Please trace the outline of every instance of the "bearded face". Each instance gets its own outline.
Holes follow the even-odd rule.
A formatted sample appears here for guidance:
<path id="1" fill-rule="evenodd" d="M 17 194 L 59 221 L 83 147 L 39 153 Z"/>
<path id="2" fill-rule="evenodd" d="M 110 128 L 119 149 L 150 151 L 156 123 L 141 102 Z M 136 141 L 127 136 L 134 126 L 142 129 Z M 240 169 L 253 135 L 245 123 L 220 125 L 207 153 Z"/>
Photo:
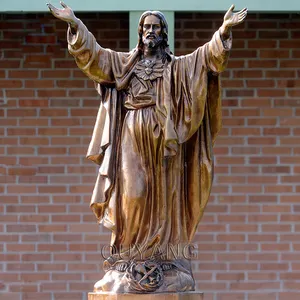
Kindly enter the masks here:
<path id="1" fill-rule="evenodd" d="M 162 30 L 160 22 L 160 19 L 153 15 L 150 15 L 145 18 L 143 26 L 143 33 L 142 38 L 144 45 L 150 48 L 154 48 L 158 46 L 162 41 L 163 39 L 161 34 Z"/>

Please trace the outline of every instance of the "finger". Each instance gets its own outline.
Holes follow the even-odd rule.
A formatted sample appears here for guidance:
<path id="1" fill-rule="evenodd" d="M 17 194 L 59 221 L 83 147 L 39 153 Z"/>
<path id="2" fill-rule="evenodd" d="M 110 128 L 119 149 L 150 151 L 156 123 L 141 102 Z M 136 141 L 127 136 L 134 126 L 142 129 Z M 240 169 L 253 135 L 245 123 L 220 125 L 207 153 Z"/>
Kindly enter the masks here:
<path id="1" fill-rule="evenodd" d="M 242 18 L 245 18 L 247 15 L 247 13 L 242 13 L 244 14 L 239 14 L 235 16 L 239 19 Z"/>
<path id="2" fill-rule="evenodd" d="M 237 14 L 242 13 L 247 11 L 247 8 L 245 8 L 241 10 L 234 13 Z"/>
<path id="3" fill-rule="evenodd" d="M 243 23 L 244 20 L 240 20 L 235 24 L 238 25 L 242 23 Z"/>
<path id="4" fill-rule="evenodd" d="M 47 5 L 49 9 L 52 13 L 57 14 L 59 13 L 59 9 L 58 9 L 51 4 L 49 3 L 47 3 Z"/>
<path id="5" fill-rule="evenodd" d="M 241 13 L 236 14 L 239 16 L 247 15 L 247 12 L 243 12 Z"/>
<path id="6" fill-rule="evenodd" d="M 238 12 L 244 12 L 248 10 L 247 8 L 244 8 L 240 11 Z"/>
<path id="7" fill-rule="evenodd" d="M 243 13 L 238 15 L 238 17 L 242 17 L 247 15 L 247 12 L 245 12 Z"/>
<path id="8" fill-rule="evenodd" d="M 242 18 L 244 19 L 247 15 L 248 14 L 241 14 L 243 15 L 239 15 L 239 19 Z"/>
<path id="9" fill-rule="evenodd" d="M 244 17 L 240 19 L 239 18 L 238 22 L 243 22 L 245 19 L 245 17 Z"/>
<path id="10" fill-rule="evenodd" d="M 61 6 L 65 8 L 69 7 L 62 1 L 60 1 Z"/>
<path id="11" fill-rule="evenodd" d="M 247 10 L 241 10 L 241 11 L 234 13 L 238 15 L 245 13 L 247 13 Z"/>
<path id="12" fill-rule="evenodd" d="M 231 5 L 231 6 L 227 11 L 225 14 L 224 18 L 226 18 L 230 15 L 231 15 L 232 12 L 234 8 L 234 5 Z"/>
<path id="13" fill-rule="evenodd" d="M 52 4 L 48 3 L 46 5 L 48 6 L 49 10 L 54 10 L 55 8 Z"/>
<path id="14" fill-rule="evenodd" d="M 231 6 L 227 11 L 225 15 L 226 15 L 233 11 L 235 6 L 233 5 L 231 5 Z"/>
<path id="15" fill-rule="evenodd" d="M 238 21 L 239 23 L 243 22 L 246 16 L 239 18 Z"/>

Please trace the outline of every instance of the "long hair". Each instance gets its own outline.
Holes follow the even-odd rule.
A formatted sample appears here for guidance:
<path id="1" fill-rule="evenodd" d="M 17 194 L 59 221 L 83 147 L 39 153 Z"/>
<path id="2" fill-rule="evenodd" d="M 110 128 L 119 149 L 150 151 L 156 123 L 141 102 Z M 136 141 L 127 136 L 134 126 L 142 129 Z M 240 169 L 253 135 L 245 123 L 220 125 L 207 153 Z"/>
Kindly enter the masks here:
<path id="1" fill-rule="evenodd" d="M 160 20 L 161 29 L 162 41 L 160 45 L 164 53 L 165 51 L 169 56 L 171 53 L 169 48 L 168 39 L 168 26 L 167 21 L 164 15 L 159 11 L 145 11 L 141 16 L 139 21 L 138 30 L 138 44 L 137 46 L 140 52 L 144 51 L 143 50 L 144 45 L 142 37 L 143 33 L 143 27 L 145 19 L 148 16 L 154 15 L 156 17 Z"/>

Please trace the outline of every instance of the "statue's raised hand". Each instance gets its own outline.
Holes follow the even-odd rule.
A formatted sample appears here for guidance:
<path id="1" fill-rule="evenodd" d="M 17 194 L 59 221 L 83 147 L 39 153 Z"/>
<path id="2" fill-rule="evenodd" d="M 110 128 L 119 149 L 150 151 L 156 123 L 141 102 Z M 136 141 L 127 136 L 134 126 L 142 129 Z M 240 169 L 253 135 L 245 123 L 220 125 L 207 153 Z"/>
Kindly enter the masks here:
<path id="1" fill-rule="evenodd" d="M 226 28 L 230 27 L 235 26 L 243 22 L 247 15 L 247 8 L 245 8 L 238 12 L 234 13 L 233 12 L 233 11 L 235 7 L 233 4 L 226 13 L 224 17 L 224 19 L 223 26 Z"/>
<path id="2" fill-rule="evenodd" d="M 76 28 L 77 24 L 77 19 L 72 9 L 65 4 L 64 2 L 60 1 L 60 3 L 63 8 L 64 9 L 59 9 L 55 7 L 51 4 L 47 3 L 47 5 L 50 11 L 55 17 L 68 23 L 72 26 L 70 27 Z"/>

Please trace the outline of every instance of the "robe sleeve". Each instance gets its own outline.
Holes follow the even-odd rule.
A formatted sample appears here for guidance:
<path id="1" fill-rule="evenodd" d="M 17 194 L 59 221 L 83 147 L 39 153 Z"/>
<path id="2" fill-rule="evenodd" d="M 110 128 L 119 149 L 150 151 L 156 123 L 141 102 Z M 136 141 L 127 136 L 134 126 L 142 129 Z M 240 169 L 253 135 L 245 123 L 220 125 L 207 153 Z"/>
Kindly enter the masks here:
<path id="1" fill-rule="evenodd" d="M 71 33 L 71 29 L 69 26 L 67 33 L 68 49 L 71 55 L 74 57 L 78 67 L 91 79 L 99 83 L 114 84 L 114 77 L 112 65 L 111 60 L 111 56 L 112 50 L 103 48 L 97 43 L 95 38 L 92 33 L 90 33 L 85 25 L 79 20 L 78 28 L 75 34 Z"/>
<path id="2" fill-rule="evenodd" d="M 219 30 L 214 33 L 214 34 L 211 40 L 202 46 L 198 48 L 192 53 L 185 56 L 184 57 L 186 61 L 186 65 L 188 66 L 189 74 L 192 77 L 196 73 L 197 73 L 196 69 L 203 68 L 207 71 L 210 71 L 215 73 L 219 73 L 225 70 L 228 60 L 232 44 L 232 35 L 226 40 L 222 40 Z"/>
<path id="3" fill-rule="evenodd" d="M 177 58 L 174 64 L 175 76 L 174 81 L 175 85 L 174 89 L 175 99 L 173 103 L 173 109 L 175 116 L 175 125 L 178 136 L 179 143 L 185 142 L 199 129 L 204 117 L 205 109 L 208 109 L 208 114 L 210 121 L 212 134 L 214 139 L 221 126 L 221 104 L 219 78 L 218 74 L 223 71 L 226 67 L 228 60 L 232 42 L 231 37 L 225 41 L 222 40 L 218 30 L 209 42 L 195 50 L 193 53 L 183 56 Z"/>
<path id="4" fill-rule="evenodd" d="M 207 69 L 213 72 L 218 73 L 224 71 L 227 65 L 228 60 L 230 51 L 232 46 L 232 35 L 230 32 L 230 37 L 224 41 L 221 37 L 219 29 L 218 31 L 216 31 L 212 39 L 208 43 L 203 46 L 207 48 L 206 51 L 205 64 Z"/>

